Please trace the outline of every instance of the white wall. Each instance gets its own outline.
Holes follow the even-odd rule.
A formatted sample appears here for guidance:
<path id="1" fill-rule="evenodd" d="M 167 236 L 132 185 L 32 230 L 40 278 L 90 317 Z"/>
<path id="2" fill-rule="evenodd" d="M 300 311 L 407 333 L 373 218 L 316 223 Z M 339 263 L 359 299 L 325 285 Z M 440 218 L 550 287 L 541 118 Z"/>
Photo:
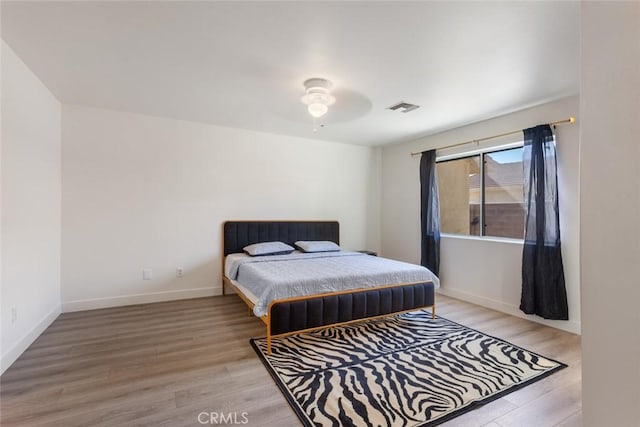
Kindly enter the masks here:
<path id="1" fill-rule="evenodd" d="M 61 105 L 49 91 L 4 42 L 2 42 L 2 194 L 2 282 L 1 287 L 2 329 L 2 372 L 15 360 L 60 313 L 61 171 Z M 12 309 L 16 310 L 17 318 L 12 322 Z"/>
<path id="2" fill-rule="evenodd" d="M 574 332 L 580 333 L 579 204 L 579 142 L 577 125 L 559 125 L 556 130 L 559 171 L 559 193 L 561 216 L 561 233 L 563 257 L 569 306 L 569 321 L 550 321 L 534 316 L 527 316 L 519 310 L 521 283 L 522 242 L 450 237 L 443 237 L 441 241 L 441 293 Z M 575 96 L 490 120 L 485 121 L 406 143 L 384 147 L 382 153 L 381 214 L 381 251 L 384 256 L 416 263 L 420 262 L 419 156 L 411 157 L 410 152 L 416 152 L 550 122 L 578 115 L 579 99 Z M 520 136 L 485 142 L 484 146 L 500 144 L 522 140 Z M 469 146 L 441 152 L 447 154 L 469 150 Z"/>
<path id="3" fill-rule="evenodd" d="M 378 222 L 376 212 L 379 189 L 375 178 L 379 172 L 379 150 L 366 147 L 309 140 L 126 113 L 65 105 L 63 111 L 63 185 L 62 298 L 65 311 L 215 294 L 221 293 L 221 229 L 223 221 L 241 219 L 335 219 L 341 222 L 341 245 L 349 249 L 378 249 Z M 153 280 L 142 281 L 142 268 L 153 269 Z M 180 280 L 174 276 L 176 267 L 184 268 L 185 275 Z"/>
<path id="4" fill-rule="evenodd" d="M 585 426 L 637 426 L 640 403 L 640 281 L 639 277 L 640 243 L 640 2 L 614 3 L 583 2 L 582 6 L 581 147 L 581 238 L 583 330 L 582 345 L 583 422 Z"/>

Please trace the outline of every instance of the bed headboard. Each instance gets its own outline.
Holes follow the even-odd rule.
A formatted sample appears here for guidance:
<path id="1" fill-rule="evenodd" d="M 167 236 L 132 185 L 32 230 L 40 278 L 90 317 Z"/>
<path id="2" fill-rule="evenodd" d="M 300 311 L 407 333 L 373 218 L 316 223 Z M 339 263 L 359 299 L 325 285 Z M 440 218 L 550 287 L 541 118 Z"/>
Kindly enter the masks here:
<path id="1" fill-rule="evenodd" d="M 223 255 L 242 252 L 245 246 L 255 243 L 273 241 L 281 241 L 290 245 L 299 240 L 328 240 L 339 244 L 339 223 L 335 221 L 226 221 L 223 227 Z"/>

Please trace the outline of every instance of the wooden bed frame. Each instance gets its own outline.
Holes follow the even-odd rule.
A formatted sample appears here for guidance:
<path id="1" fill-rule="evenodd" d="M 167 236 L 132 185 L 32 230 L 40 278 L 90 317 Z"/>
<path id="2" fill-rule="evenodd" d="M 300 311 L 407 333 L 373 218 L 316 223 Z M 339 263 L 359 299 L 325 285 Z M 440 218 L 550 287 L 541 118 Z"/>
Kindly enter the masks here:
<path id="1" fill-rule="evenodd" d="M 310 331 L 334 325 L 345 324 L 431 307 L 433 319 L 435 315 L 435 298 L 434 285 L 431 281 L 385 285 L 372 288 L 357 289 L 274 300 L 269 304 L 266 315 L 259 318 L 266 326 L 267 354 L 271 354 L 271 342 L 273 337 L 290 335 L 296 333 Z M 242 248 L 250 244 L 271 241 L 281 241 L 290 245 L 299 240 L 328 240 L 339 244 L 339 224 L 335 221 L 226 221 L 223 226 L 222 242 L 223 256 L 223 295 L 226 295 L 225 286 L 232 288 L 247 305 L 252 316 L 254 305 L 233 283 L 224 273 L 224 262 L 228 254 L 242 252 Z"/>

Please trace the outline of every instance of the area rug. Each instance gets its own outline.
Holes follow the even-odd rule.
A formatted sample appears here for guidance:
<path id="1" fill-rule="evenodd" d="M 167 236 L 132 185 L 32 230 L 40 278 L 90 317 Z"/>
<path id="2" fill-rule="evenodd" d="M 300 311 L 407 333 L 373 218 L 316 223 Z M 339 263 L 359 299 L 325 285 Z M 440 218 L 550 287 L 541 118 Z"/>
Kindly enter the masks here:
<path id="1" fill-rule="evenodd" d="M 430 426 L 439 424 L 552 374 L 566 365 L 441 317 L 431 319 L 431 312 L 418 311 L 394 316 L 272 339 L 272 355 L 266 356 L 266 339 L 251 339 L 252 345 L 282 392 L 305 426 Z"/>

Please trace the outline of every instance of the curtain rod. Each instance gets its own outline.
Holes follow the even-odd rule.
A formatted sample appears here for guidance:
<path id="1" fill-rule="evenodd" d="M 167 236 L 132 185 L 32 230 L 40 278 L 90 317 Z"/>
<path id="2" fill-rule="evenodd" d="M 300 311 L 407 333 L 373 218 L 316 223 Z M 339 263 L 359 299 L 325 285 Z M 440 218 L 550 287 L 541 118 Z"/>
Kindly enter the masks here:
<path id="1" fill-rule="evenodd" d="M 491 136 L 478 139 L 471 140 L 450 145 L 442 147 L 437 148 L 436 150 L 441 150 L 455 147 L 467 144 L 474 143 L 478 144 L 484 141 L 516 134 L 523 131 L 521 130 L 517 130 L 513 131 Z M 572 116 L 567 119 L 557 121 L 549 123 L 549 125 L 554 126 L 559 124 L 563 124 L 567 123 L 572 124 L 576 121 L 575 117 Z M 422 152 L 412 152 L 410 156 L 414 156 L 422 154 Z"/>

